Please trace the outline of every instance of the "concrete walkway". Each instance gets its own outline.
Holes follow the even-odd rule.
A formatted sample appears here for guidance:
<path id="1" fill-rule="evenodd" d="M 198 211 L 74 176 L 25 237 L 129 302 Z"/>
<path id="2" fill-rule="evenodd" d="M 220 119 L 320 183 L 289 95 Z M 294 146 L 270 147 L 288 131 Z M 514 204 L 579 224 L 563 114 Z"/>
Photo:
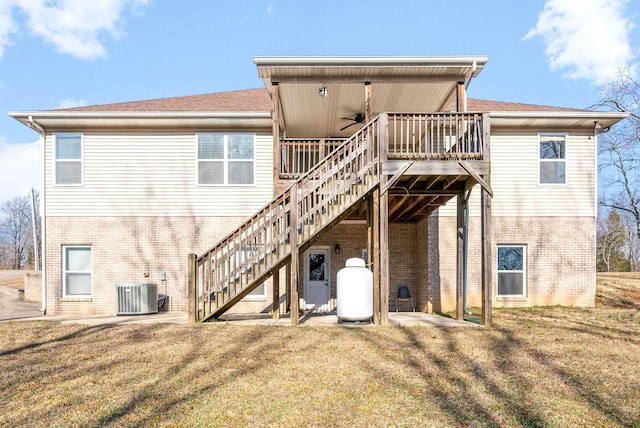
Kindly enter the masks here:
<path id="1" fill-rule="evenodd" d="M 115 325 L 134 324 L 188 324 L 187 313 L 177 312 L 162 312 L 157 314 L 120 316 L 106 315 L 50 315 L 42 316 L 39 303 L 21 300 L 17 290 L 7 287 L 0 286 L 0 322 L 19 321 L 51 321 L 89 325 L 111 324 Z M 389 312 L 389 325 L 396 326 L 453 327 L 478 327 L 478 324 L 419 312 Z M 290 326 L 290 319 L 287 315 L 277 320 L 273 320 L 270 314 L 228 314 L 214 322 L 218 324 L 241 325 Z M 299 326 L 333 326 L 356 327 L 373 327 L 372 323 L 358 322 L 348 322 L 340 323 L 335 312 L 327 314 L 314 314 L 310 313 L 301 315 L 299 319 Z"/>

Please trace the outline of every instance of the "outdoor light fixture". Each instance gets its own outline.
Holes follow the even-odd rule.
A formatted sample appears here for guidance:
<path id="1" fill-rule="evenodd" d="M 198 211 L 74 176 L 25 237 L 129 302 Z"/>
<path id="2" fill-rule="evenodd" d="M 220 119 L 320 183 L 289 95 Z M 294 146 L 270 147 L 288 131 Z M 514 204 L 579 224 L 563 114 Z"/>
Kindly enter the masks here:
<path id="1" fill-rule="evenodd" d="M 335 244 L 334 251 L 336 255 L 339 255 L 340 253 L 340 246 L 339 244 Z"/>
<path id="2" fill-rule="evenodd" d="M 320 97 L 325 98 L 328 96 L 328 88 L 324 85 L 318 89 L 318 93 Z"/>

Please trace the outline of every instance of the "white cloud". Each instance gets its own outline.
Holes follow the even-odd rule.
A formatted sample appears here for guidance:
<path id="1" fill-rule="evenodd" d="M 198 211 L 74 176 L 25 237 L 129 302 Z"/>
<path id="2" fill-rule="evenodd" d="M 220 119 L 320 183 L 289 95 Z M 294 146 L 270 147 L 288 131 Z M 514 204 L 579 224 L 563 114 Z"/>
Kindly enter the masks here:
<path id="1" fill-rule="evenodd" d="M 9 0 L 5 2 L 0 2 L 0 60 L 4 53 L 5 47 L 10 44 L 10 37 L 13 32 L 15 32 L 16 28 L 15 24 L 12 18 L 13 2 Z"/>
<path id="2" fill-rule="evenodd" d="M 26 25 L 33 34 L 42 38 L 46 43 L 51 44 L 59 51 L 83 59 L 93 59 L 105 56 L 106 52 L 102 41 L 105 36 L 117 39 L 124 33 L 117 26 L 121 20 L 124 10 L 130 10 L 134 13 L 140 13 L 141 8 L 149 4 L 150 0 L 10 0 L 3 0 L 0 10 L 0 59 L 6 46 L 11 44 L 10 35 L 19 30 L 16 23 L 12 17 L 12 12 L 16 7 L 27 16 Z"/>
<path id="3" fill-rule="evenodd" d="M 0 203 L 19 195 L 27 195 L 32 187 L 38 190 L 40 181 L 39 178 L 39 141 L 31 143 L 8 144 L 4 140 L 0 140 Z"/>
<path id="4" fill-rule="evenodd" d="M 623 16 L 628 0 L 547 0 L 536 25 L 525 35 L 524 40 L 540 35 L 546 45 L 545 51 L 551 70 L 564 70 L 567 77 L 574 79 L 588 79 L 599 85 L 603 85 L 615 78 L 620 68 L 625 66 L 631 61 L 633 56 L 629 38 L 629 34 L 634 25 Z"/>
<path id="5" fill-rule="evenodd" d="M 84 100 L 79 100 L 71 98 L 67 99 L 61 100 L 57 108 L 62 109 L 78 107 L 86 106 L 88 101 Z"/>
<path id="6" fill-rule="evenodd" d="M 267 7 L 267 13 L 268 15 L 272 15 L 273 7 L 271 4 Z"/>

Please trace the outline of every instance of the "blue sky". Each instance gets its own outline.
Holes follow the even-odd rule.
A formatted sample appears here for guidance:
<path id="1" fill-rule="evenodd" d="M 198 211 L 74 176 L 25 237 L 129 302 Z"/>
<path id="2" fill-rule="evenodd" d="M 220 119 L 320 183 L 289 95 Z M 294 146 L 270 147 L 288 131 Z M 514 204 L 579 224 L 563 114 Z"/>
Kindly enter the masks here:
<path id="1" fill-rule="evenodd" d="M 262 87 L 252 57 L 257 56 L 303 55 L 366 55 L 421 56 L 488 55 L 488 64 L 469 89 L 469 97 L 567 107 L 585 108 L 599 101 L 599 90 L 614 77 L 617 67 L 636 64 L 640 47 L 640 2 L 636 0 L 461 0 L 452 3 L 439 0 L 409 1 L 346 1 L 252 0 L 240 1 L 196 0 L 0 0 L 0 202 L 39 186 L 37 134 L 10 118 L 5 112 L 40 110 Z"/>

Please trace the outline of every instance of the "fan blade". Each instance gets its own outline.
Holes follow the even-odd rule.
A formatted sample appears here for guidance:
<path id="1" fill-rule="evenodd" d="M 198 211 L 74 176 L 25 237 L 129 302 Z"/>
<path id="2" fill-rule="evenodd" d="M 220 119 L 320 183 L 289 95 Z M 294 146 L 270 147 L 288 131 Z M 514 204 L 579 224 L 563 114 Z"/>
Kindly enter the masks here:
<path id="1" fill-rule="evenodd" d="M 347 125 L 340 129 L 340 131 L 342 131 L 356 124 L 355 122 L 352 123 Z"/>

